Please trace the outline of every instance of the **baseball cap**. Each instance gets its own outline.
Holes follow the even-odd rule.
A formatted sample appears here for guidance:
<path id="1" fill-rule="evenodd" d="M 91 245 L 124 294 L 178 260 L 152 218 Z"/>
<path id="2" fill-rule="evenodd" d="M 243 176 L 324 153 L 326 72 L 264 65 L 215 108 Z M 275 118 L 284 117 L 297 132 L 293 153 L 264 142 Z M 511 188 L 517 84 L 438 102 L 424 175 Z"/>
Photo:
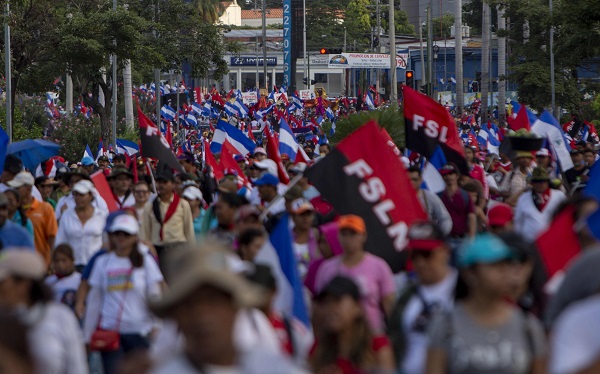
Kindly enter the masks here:
<path id="1" fill-rule="evenodd" d="M 85 194 L 93 192 L 95 189 L 94 185 L 91 181 L 87 180 L 84 179 L 76 183 L 73 187 L 73 191 L 81 194 Z"/>
<path id="2" fill-rule="evenodd" d="M 304 198 L 300 198 L 295 200 L 291 203 L 291 209 L 292 213 L 296 214 L 300 214 L 304 213 L 308 211 L 315 211 L 315 210 L 314 206 L 306 199 Z"/>
<path id="3" fill-rule="evenodd" d="M 511 259 L 515 257 L 514 252 L 501 239 L 491 234 L 485 233 L 479 235 L 472 240 L 466 243 L 459 251 L 458 266 L 461 268 L 466 268 L 478 264 L 491 264 Z"/>
<path id="4" fill-rule="evenodd" d="M 114 218 L 108 230 L 109 233 L 121 232 L 125 232 L 131 235 L 137 235 L 139 231 L 139 224 L 137 220 L 132 216 L 128 214 L 120 214 Z"/>
<path id="5" fill-rule="evenodd" d="M 439 171 L 442 176 L 447 175 L 454 173 L 458 173 L 458 171 L 456 167 L 454 165 L 450 164 L 447 164 L 443 166 Z"/>
<path id="6" fill-rule="evenodd" d="M 282 154 L 281 155 L 281 160 L 290 160 L 290 156 L 288 154 L 284 153 Z"/>
<path id="7" fill-rule="evenodd" d="M 128 177 L 133 179 L 133 175 L 127 168 L 119 167 L 111 170 L 111 172 L 107 178 L 108 180 L 116 178 L 121 175 L 127 175 Z"/>
<path id="8" fill-rule="evenodd" d="M 203 194 L 197 187 L 191 186 L 184 189 L 182 196 L 185 198 L 191 200 L 198 200 L 202 201 L 203 199 Z"/>
<path id="9" fill-rule="evenodd" d="M 262 154 L 267 155 L 266 150 L 262 147 L 256 147 L 253 153 L 253 155 L 260 154 Z"/>
<path id="10" fill-rule="evenodd" d="M 488 221 L 490 226 L 495 227 L 502 227 L 504 226 L 513 219 L 513 211 L 511 206 L 507 204 L 501 203 L 497 203 L 490 208 L 488 212 Z"/>
<path id="11" fill-rule="evenodd" d="M 157 174 L 155 178 L 156 181 L 169 181 L 173 182 L 174 180 L 174 176 L 172 173 L 168 172 L 162 172 L 158 174 Z"/>
<path id="12" fill-rule="evenodd" d="M 445 245 L 445 238 L 443 233 L 439 227 L 431 222 L 424 221 L 414 223 L 410 228 L 407 235 L 409 240 L 408 248 L 411 250 L 433 250 Z"/>
<path id="13" fill-rule="evenodd" d="M 245 162 L 246 160 L 244 156 L 245 155 L 240 154 L 236 154 L 235 156 L 234 154 L 234 160 L 239 163 L 240 162 Z"/>
<path id="14" fill-rule="evenodd" d="M 225 170 L 224 168 L 223 174 L 226 176 L 230 175 L 238 177 L 238 173 L 236 169 L 232 168 L 226 168 Z"/>
<path id="15" fill-rule="evenodd" d="M 261 212 L 258 209 L 255 205 L 247 204 L 245 204 L 240 207 L 236 213 L 235 218 L 236 222 L 243 220 L 251 216 L 255 216 L 256 218 L 260 217 Z"/>
<path id="16" fill-rule="evenodd" d="M 316 300 L 322 300 L 327 297 L 331 297 L 337 299 L 341 298 L 345 296 L 350 296 L 356 301 L 360 300 L 360 292 L 358 287 L 354 281 L 347 277 L 341 276 L 336 276 L 326 285 L 323 288 L 317 295 Z"/>
<path id="17" fill-rule="evenodd" d="M 274 160 L 269 159 L 265 159 L 261 161 L 256 161 L 252 164 L 256 167 L 262 170 L 266 170 L 269 173 L 276 175 L 278 174 L 278 167 Z"/>
<path id="18" fill-rule="evenodd" d="M 32 174 L 26 171 L 22 171 L 15 175 L 15 176 L 13 180 L 7 182 L 6 184 L 10 187 L 14 188 L 18 188 L 24 186 L 24 185 L 33 186 L 35 181 L 35 180 Z"/>
<path id="19" fill-rule="evenodd" d="M 550 155 L 550 153 L 548 149 L 546 148 L 542 148 L 536 152 L 536 156 L 539 157 L 549 157 Z"/>
<path id="20" fill-rule="evenodd" d="M 533 158 L 531 152 L 527 151 L 517 151 L 515 157 L 516 159 L 521 158 Z"/>
<path id="21" fill-rule="evenodd" d="M 291 168 L 290 167 L 290 171 L 294 173 L 303 173 L 306 169 L 307 168 L 307 164 L 303 162 L 300 162 L 296 164 Z"/>
<path id="22" fill-rule="evenodd" d="M 360 217 L 356 215 L 348 214 L 350 215 L 343 215 L 339 217 L 338 223 L 340 231 L 344 229 L 349 229 L 358 233 L 362 234 L 366 233 L 366 226 L 364 220 Z"/>
<path id="23" fill-rule="evenodd" d="M 81 159 L 81 164 L 84 166 L 89 166 L 94 164 L 95 163 L 93 158 L 89 156 L 86 156 Z"/>
<path id="24" fill-rule="evenodd" d="M 266 185 L 277 186 L 279 183 L 279 179 L 275 175 L 268 173 L 264 173 L 259 179 L 255 181 L 255 185 L 258 186 L 262 186 Z"/>
<path id="25" fill-rule="evenodd" d="M 0 280 L 3 280 L 10 276 L 17 276 L 28 279 L 37 280 L 42 280 L 46 274 L 47 270 L 47 267 L 43 258 L 35 251 L 13 248 L 15 249 L 5 248 L 0 254 Z"/>

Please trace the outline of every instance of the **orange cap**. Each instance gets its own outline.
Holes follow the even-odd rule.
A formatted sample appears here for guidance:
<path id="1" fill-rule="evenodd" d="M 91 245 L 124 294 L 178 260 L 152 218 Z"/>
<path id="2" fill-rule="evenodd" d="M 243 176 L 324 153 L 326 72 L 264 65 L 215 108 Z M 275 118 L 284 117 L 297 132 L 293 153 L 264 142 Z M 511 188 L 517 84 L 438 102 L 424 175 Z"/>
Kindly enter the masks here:
<path id="1" fill-rule="evenodd" d="M 339 230 L 345 229 L 349 229 L 361 234 L 366 233 L 366 228 L 364 220 L 360 217 L 356 215 L 348 214 L 350 215 L 344 215 L 340 216 L 338 222 L 339 226 Z"/>

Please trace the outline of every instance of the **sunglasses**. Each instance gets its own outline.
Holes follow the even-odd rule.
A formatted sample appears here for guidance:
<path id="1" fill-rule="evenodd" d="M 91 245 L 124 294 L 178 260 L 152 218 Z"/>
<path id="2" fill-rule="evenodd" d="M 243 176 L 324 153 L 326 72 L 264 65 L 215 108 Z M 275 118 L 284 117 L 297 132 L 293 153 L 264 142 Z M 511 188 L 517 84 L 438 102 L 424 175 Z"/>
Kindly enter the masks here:
<path id="1" fill-rule="evenodd" d="M 116 231 L 112 233 L 115 236 L 122 236 L 129 237 L 134 236 L 126 232 L 122 231 Z"/>
<path id="2" fill-rule="evenodd" d="M 429 250 L 412 250 L 410 253 L 410 258 L 413 259 L 422 258 L 426 260 L 430 259 L 432 255 L 433 252 Z"/>

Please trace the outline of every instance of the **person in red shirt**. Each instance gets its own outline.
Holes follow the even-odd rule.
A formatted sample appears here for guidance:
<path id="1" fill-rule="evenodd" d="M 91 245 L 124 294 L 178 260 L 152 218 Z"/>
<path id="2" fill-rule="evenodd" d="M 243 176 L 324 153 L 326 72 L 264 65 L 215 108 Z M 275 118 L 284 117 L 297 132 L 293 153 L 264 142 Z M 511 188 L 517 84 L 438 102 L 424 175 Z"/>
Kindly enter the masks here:
<path id="1" fill-rule="evenodd" d="M 311 352 L 309 361 L 313 374 L 328 373 L 355 374 L 376 372 L 384 374 L 396 372 L 395 363 L 390 342 L 385 335 L 377 336 L 372 334 L 360 301 L 361 297 L 358 286 L 349 278 L 341 276 L 336 276 L 326 285 L 317 296 L 315 300 L 313 321 L 316 342 Z"/>

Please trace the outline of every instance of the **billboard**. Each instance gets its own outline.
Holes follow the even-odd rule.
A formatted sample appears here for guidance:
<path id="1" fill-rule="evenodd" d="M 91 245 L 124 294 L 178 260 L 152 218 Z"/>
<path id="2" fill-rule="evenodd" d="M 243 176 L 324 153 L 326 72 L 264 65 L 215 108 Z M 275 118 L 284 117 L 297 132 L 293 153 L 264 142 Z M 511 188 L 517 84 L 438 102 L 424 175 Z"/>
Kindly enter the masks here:
<path id="1" fill-rule="evenodd" d="M 330 54 L 328 61 L 328 68 L 371 68 L 390 69 L 390 54 L 359 53 L 342 53 L 340 54 Z M 407 69 L 408 53 L 404 53 L 402 54 L 397 54 L 396 59 L 396 68 Z"/>

